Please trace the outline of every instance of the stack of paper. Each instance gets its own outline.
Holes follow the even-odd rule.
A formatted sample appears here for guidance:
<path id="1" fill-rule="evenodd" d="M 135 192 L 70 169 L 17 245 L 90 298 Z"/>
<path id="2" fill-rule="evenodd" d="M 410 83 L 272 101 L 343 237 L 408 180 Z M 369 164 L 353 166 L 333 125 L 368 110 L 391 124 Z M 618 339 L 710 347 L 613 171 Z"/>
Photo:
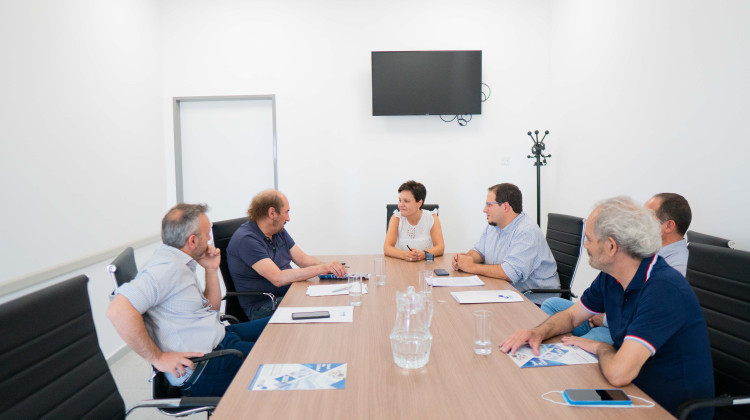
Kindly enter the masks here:
<path id="1" fill-rule="evenodd" d="M 307 290 L 306 295 L 315 297 L 320 296 L 348 295 L 348 290 L 349 288 L 347 284 L 325 284 L 323 285 L 312 285 L 308 286 Z M 368 293 L 367 285 L 363 284 L 362 287 L 362 293 Z"/>
<path id="2" fill-rule="evenodd" d="M 485 283 L 481 280 L 475 274 L 474 276 L 462 277 L 432 277 L 431 284 L 435 287 L 446 286 L 450 287 L 471 286 L 483 286 Z"/>
<path id="3" fill-rule="evenodd" d="M 467 303 L 491 303 L 514 302 L 522 302 L 523 298 L 517 292 L 508 290 L 481 290 L 477 291 L 450 292 L 455 300 L 462 304 Z"/>

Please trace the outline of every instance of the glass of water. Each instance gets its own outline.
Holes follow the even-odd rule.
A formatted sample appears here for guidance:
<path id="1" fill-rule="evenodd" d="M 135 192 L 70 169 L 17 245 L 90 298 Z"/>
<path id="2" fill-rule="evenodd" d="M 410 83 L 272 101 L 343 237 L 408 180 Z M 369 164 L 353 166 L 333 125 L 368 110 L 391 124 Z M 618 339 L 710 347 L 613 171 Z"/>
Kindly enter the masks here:
<path id="1" fill-rule="evenodd" d="M 360 306 L 362 303 L 362 276 L 349 274 L 347 279 L 348 285 L 349 303 L 353 306 Z"/>
<path id="2" fill-rule="evenodd" d="M 419 291 L 424 294 L 431 298 L 432 294 L 432 283 L 433 271 L 429 270 L 424 270 L 419 272 Z"/>
<path id="3" fill-rule="evenodd" d="M 479 355 L 490 355 L 492 350 L 491 337 L 491 318 L 492 312 L 485 310 L 478 310 L 473 312 L 475 326 L 473 340 L 473 348 L 475 353 Z"/>
<path id="4" fill-rule="evenodd" d="M 386 285 L 386 262 L 385 258 L 376 258 L 374 261 L 374 267 L 375 285 Z"/>

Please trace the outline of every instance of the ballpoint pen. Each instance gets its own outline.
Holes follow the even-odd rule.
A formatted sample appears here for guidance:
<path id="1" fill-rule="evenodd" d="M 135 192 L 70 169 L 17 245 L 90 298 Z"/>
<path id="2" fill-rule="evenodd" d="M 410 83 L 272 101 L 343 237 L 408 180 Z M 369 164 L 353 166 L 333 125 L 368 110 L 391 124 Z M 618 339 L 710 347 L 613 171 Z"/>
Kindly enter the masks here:
<path id="1" fill-rule="evenodd" d="M 332 293 L 337 293 L 342 291 L 346 291 L 348 289 L 348 285 L 347 287 L 344 287 L 333 290 Z"/>

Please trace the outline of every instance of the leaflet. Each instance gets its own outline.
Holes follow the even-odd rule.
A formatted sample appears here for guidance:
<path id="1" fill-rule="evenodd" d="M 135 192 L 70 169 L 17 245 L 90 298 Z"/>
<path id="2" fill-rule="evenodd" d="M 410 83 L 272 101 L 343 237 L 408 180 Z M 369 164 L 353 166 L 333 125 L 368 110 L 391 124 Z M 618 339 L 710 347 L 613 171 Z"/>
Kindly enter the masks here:
<path id="1" fill-rule="evenodd" d="M 520 368 L 554 366 L 559 366 L 583 364 L 592 364 L 598 362 L 598 358 L 594 355 L 576 346 L 567 346 L 561 343 L 554 343 L 552 344 L 542 344 L 540 347 L 540 352 L 539 356 L 535 356 L 528 345 L 523 346 L 518 349 L 515 355 L 507 354 Z"/>
<path id="2" fill-rule="evenodd" d="M 451 296 L 460 304 L 489 303 L 522 302 L 523 300 L 519 293 L 509 290 L 473 290 L 471 291 L 451 292 Z"/>
<path id="3" fill-rule="evenodd" d="M 261 364 L 258 369 L 248 389 L 252 391 L 257 390 L 306 390 L 339 389 L 345 389 L 347 363 L 319 363 L 317 364 Z"/>
<path id="4" fill-rule="evenodd" d="M 463 277 L 432 277 L 431 281 L 428 281 L 435 287 L 439 287 L 443 286 L 448 287 L 476 286 L 482 286 L 486 284 L 475 275 L 471 276 Z"/>
<path id="5" fill-rule="evenodd" d="M 278 307 L 271 318 L 268 322 L 270 324 L 287 323 L 291 324 L 308 323 L 349 323 L 353 322 L 353 306 L 348 305 L 344 306 L 310 307 Z M 292 314 L 296 312 L 314 312 L 316 311 L 327 311 L 331 314 L 329 318 L 300 319 L 292 320 Z"/>

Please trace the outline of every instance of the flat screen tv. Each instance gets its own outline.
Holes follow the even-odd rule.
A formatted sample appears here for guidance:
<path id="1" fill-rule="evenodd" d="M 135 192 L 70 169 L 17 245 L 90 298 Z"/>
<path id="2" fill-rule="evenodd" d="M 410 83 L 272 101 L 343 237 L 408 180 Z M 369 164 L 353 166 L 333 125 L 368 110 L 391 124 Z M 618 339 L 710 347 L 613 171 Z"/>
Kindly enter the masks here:
<path id="1" fill-rule="evenodd" d="M 468 50 L 464 51 L 372 51 L 372 95 L 374 116 L 405 115 L 444 115 L 481 114 L 482 50 Z"/>

